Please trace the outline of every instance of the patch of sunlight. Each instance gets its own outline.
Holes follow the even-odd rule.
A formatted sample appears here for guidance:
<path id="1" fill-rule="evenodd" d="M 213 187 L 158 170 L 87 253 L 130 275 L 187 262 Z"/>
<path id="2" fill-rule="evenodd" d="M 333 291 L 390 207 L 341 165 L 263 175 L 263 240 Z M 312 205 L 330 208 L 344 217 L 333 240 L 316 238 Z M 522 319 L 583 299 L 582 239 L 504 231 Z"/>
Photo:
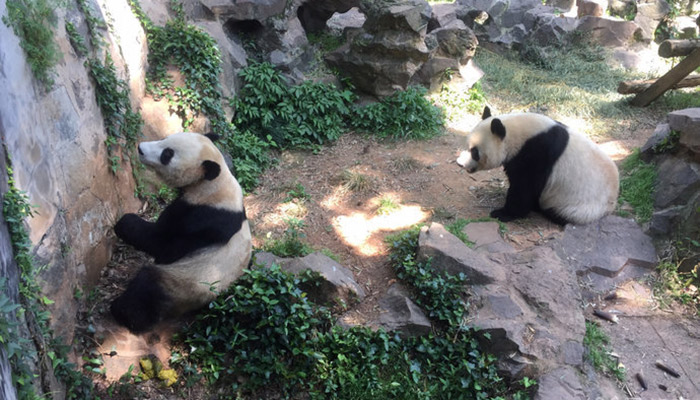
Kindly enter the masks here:
<path id="1" fill-rule="evenodd" d="M 347 194 L 347 189 L 343 185 L 339 185 L 334 188 L 331 193 L 324 198 L 319 204 L 324 208 L 328 210 L 333 210 L 337 208 L 342 202 L 344 198 Z"/>
<path id="2" fill-rule="evenodd" d="M 303 219 L 306 215 L 308 211 L 306 206 L 303 202 L 299 202 L 293 201 L 279 204 L 277 208 L 276 213 L 284 216 L 284 218 L 292 218 Z"/>
<path id="3" fill-rule="evenodd" d="M 617 161 L 621 160 L 632 154 L 633 150 L 626 145 L 623 141 L 615 140 L 607 142 L 603 143 L 600 143 L 599 146 L 603 151 L 603 152 L 609 156 L 612 160 Z"/>
<path id="4" fill-rule="evenodd" d="M 345 216 L 339 216 L 334 219 L 333 224 L 337 234 L 349 245 L 353 247 L 358 253 L 367 256 L 377 255 L 381 252 L 381 248 L 371 243 L 370 240 L 375 233 L 383 231 L 395 231 L 407 228 L 425 220 L 429 217 L 428 213 L 423 211 L 420 206 L 410 206 L 402 205 L 399 209 L 389 214 L 372 216 L 364 213 L 355 213 Z"/>

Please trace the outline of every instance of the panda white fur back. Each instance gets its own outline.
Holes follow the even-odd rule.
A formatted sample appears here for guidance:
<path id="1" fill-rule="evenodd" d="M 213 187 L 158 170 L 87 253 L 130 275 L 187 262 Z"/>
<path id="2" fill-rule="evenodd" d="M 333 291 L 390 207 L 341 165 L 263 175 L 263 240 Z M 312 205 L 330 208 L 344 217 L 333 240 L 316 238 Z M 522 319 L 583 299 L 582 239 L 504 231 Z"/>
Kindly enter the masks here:
<path id="1" fill-rule="evenodd" d="M 167 184 L 180 190 L 180 196 L 165 208 L 156 222 L 148 222 L 134 214 L 125 214 L 115 226 L 116 235 L 125 242 L 154 257 L 154 264 L 142 268 L 121 296 L 112 302 L 111 311 L 117 321 L 136 333 L 147 331 L 162 319 L 178 315 L 204 306 L 216 296 L 211 289 L 224 290 L 247 268 L 251 255 L 251 238 L 249 224 L 246 218 L 241 187 L 226 166 L 223 156 L 213 143 L 217 136 L 182 132 L 168 136 L 163 140 L 140 143 L 139 148 L 140 159 L 148 167 L 154 170 Z"/>
<path id="2" fill-rule="evenodd" d="M 484 111 L 483 119 L 467 136 L 467 150 L 461 153 L 457 163 L 471 172 L 495 168 L 503 165 L 510 182 L 505 207 L 492 211 L 491 216 L 504 221 L 525 217 L 530 211 L 540 211 L 555 222 L 562 224 L 569 222 L 580 224 L 592 222 L 613 211 L 617 203 L 619 184 L 618 170 L 613 161 L 593 142 L 585 136 L 543 115 L 532 113 L 516 113 L 491 117 L 488 107 Z"/>

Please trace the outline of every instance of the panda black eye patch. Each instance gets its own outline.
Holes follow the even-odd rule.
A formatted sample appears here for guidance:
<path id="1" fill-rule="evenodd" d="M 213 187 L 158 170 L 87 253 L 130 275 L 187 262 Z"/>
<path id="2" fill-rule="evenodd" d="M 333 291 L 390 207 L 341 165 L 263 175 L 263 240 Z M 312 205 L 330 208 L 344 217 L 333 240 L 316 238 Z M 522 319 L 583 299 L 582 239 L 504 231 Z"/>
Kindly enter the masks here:
<path id="1" fill-rule="evenodd" d="M 479 151 L 477 147 L 473 147 L 470 151 L 472 159 L 477 162 L 480 160 L 480 156 Z"/>
<path id="2" fill-rule="evenodd" d="M 168 165 L 174 155 L 174 151 L 170 148 L 167 148 L 162 151 L 160 158 L 160 161 L 162 165 Z"/>

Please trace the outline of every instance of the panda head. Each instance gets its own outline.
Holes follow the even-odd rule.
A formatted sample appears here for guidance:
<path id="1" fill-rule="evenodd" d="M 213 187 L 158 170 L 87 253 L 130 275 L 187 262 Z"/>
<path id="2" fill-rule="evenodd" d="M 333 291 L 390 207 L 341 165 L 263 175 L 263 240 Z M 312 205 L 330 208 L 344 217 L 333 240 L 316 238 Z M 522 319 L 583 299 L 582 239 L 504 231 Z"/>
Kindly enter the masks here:
<path id="1" fill-rule="evenodd" d="M 491 169 L 499 167 L 504 162 L 506 155 L 506 147 L 504 141 L 506 134 L 506 129 L 501 119 L 492 117 L 489 107 L 485 107 L 481 122 L 467 135 L 467 150 L 461 152 L 456 162 L 470 173 L 478 171 Z"/>
<path id="2" fill-rule="evenodd" d="M 169 185 L 176 188 L 182 188 L 206 180 L 212 181 L 218 177 L 221 172 L 222 165 L 226 167 L 222 155 L 213 142 L 219 137 L 214 134 L 203 135 L 198 133 L 186 132 L 179 132 L 171 135 L 161 140 L 139 143 L 138 152 L 142 163 L 151 168 Z"/>

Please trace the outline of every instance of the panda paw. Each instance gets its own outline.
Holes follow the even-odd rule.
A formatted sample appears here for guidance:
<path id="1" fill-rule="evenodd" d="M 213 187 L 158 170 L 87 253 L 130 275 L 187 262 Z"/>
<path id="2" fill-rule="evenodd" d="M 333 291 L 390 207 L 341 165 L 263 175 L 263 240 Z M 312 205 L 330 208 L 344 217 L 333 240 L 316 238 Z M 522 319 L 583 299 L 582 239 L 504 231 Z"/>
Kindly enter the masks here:
<path id="1" fill-rule="evenodd" d="M 130 213 L 122 216 L 117 223 L 114 228 L 115 234 L 121 239 L 129 243 L 130 232 L 138 232 L 139 224 L 144 220 L 136 214 Z"/>
<path id="2" fill-rule="evenodd" d="M 497 219 L 502 222 L 507 222 L 515 219 L 517 218 L 513 216 L 509 213 L 503 208 L 495 210 L 493 210 L 490 214 L 491 217 Z"/>

